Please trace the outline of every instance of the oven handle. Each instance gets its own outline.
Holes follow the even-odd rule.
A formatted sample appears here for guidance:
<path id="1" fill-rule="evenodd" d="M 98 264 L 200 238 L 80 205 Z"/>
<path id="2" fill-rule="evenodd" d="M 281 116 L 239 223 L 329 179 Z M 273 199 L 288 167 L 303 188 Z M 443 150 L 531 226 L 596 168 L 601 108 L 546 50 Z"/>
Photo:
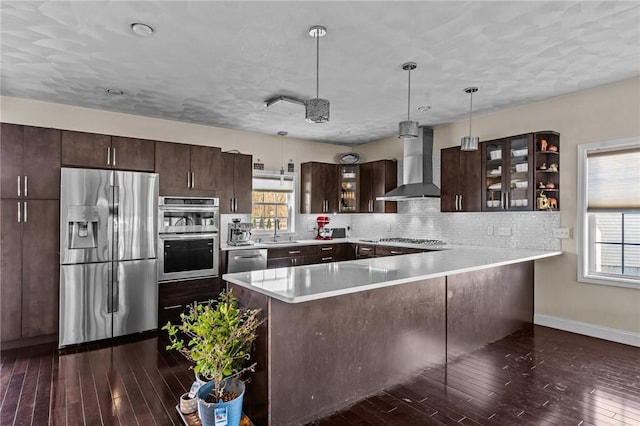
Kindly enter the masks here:
<path id="1" fill-rule="evenodd" d="M 218 206 L 214 206 L 208 205 L 209 206 L 187 205 L 159 205 L 159 210 L 163 211 L 180 213 L 189 212 L 216 212 L 220 209 Z"/>
<path id="2" fill-rule="evenodd" d="M 159 234 L 159 238 L 165 240 L 184 240 L 188 239 L 190 240 L 201 239 L 214 238 L 218 238 L 219 233 L 192 233 L 190 234 Z"/>

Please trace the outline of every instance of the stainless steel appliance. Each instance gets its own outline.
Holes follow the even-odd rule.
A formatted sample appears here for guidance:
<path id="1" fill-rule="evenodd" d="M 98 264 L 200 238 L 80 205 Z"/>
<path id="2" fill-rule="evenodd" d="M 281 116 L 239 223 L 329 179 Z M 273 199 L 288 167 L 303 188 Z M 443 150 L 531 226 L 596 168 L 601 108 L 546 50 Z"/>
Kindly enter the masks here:
<path id="1" fill-rule="evenodd" d="M 251 240 L 251 231 L 252 227 L 251 223 L 241 222 L 240 223 L 240 219 L 232 219 L 232 223 L 228 224 L 227 244 L 231 246 L 240 246 L 251 245 L 255 243 Z"/>
<path id="2" fill-rule="evenodd" d="M 227 273 L 241 272 L 265 269 L 267 268 L 267 249 L 250 249 L 246 250 L 230 250 L 227 256 L 228 260 L 227 269 Z"/>
<path id="3" fill-rule="evenodd" d="M 158 236 L 161 249 L 158 265 L 158 281 L 170 281 L 218 276 L 219 224 L 219 200 L 215 198 L 160 197 L 158 209 L 161 226 Z"/>
<path id="4" fill-rule="evenodd" d="M 157 222 L 158 174 L 146 173 L 100 170 L 61 168 L 60 226 L 60 280 L 59 347 L 139 332 L 157 328 L 158 289 L 156 276 L 157 262 Z"/>

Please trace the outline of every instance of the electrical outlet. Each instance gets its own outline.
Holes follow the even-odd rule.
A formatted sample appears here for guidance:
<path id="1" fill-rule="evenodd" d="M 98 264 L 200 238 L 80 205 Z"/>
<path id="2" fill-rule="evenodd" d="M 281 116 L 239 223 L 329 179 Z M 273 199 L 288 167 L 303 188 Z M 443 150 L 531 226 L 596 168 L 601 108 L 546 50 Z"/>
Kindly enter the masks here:
<path id="1" fill-rule="evenodd" d="M 511 234 L 511 228 L 509 227 L 498 227 L 498 235 L 501 236 L 510 236 Z"/>
<path id="2" fill-rule="evenodd" d="M 571 238 L 571 229 L 569 228 L 555 228 L 557 229 L 553 229 L 553 236 L 554 238 L 565 239 Z"/>
<path id="3" fill-rule="evenodd" d="M 487 232 L 487 236 L 493 236 L 494 234 L 494 230 L 492 226 L 488 226 L 487 229 L 486 234 Z"/>

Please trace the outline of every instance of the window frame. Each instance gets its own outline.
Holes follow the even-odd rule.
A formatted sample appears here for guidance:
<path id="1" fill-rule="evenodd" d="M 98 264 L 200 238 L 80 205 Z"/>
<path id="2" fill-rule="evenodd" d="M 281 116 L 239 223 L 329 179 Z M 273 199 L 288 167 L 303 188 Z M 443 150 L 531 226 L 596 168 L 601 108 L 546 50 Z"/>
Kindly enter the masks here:
<path id="1" fill-rule="evenodd" d="M 590 267 L 595 260 L 593 255 L 595 251 L 592 247 L 593 240 L 591 236 L 595 231 L 595 222 L 587 208 L 587 159 L 589 153 L 596 151 L 616 151 L 640 147 L 640 137 L 625 138 L 578 145 L 577 170 L 578 174 L 577 209 L 577 281 L 586 283 L 640 289 L 640 279 L 620 276 L 590 273 Z M 640 211 L 620 210 L 613 210 L 608 213 L 640 213 Z"/>
<path id="2" fill-rule="evenodd" d="M 296 218 L 295 214 L 296 210 L 297 186 L 297 182 L 295 173 L 288 173 L 286 172 L 283 174 L 285 179 L 292 181 L 292 190 L 290 194 L 288 206 L 288 215 L 290 227 L 286 230 L 278 230 L 278 235 L 288 235 L 295 234 L 296 224 Z M 257 178 L 279 180 L 281 176 L 280 172 L 260 171 L 254 170 L 252 174 L 252 180 Z M 273 235 L 274 230 L 259 230 L 252 228 L 253 235 L 262 236 L 269 235 Z M 253 193 L 256 187 L 252 185 L 252 211 L 250 220 L 253 224 Z"/>

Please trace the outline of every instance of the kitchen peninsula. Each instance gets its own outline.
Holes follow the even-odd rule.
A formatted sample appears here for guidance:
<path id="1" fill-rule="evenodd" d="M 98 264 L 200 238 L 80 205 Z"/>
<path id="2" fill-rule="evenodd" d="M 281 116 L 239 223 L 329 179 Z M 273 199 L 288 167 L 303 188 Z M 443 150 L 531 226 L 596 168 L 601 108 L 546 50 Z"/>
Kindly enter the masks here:
<path id="1" fill-rule="evenodd" d="M 292 425 L 303 423 L 330 413 L 378 391 L 406 380 L 425 368 L 444 363 L 507 335 L 533 320 L 534 260 L 560 255 L 558 251 L 457 246 L 447 246 L 446 250 L 387 257 L 227 274 L 222 277 L 244 305 L 263 309 L 266 320 L 260 332 L 255 355 L 259 367 L 247 389 L 245 409 L 256 424 Z"/>

